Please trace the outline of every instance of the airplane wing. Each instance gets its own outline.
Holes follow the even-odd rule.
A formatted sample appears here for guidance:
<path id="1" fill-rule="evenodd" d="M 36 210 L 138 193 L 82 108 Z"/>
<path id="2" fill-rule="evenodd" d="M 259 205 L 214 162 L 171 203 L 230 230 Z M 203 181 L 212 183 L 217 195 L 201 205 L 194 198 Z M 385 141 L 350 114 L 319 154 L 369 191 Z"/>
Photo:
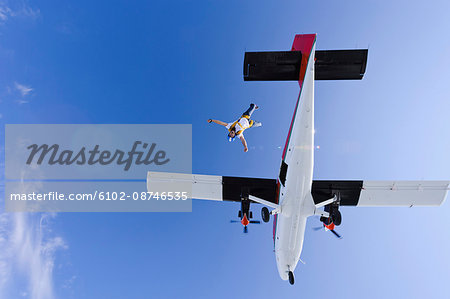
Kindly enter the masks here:
<path id="1" fill-rule="evenodd" d="M 435 206 L 441 205 L 445 199 L 449 188 L 450 181 L 329 181 L 314 180 L 312 187 L 312 195 L 316 205 L 331 198 L 339 192 L 341 206 L 389 207 Z"/>
<path id="2" fill-rule="evenodd" d="M 443 203 L 449 189 L 450 181 L 359 181 L 337 180 L 314 180 L 312 186 L 312 195 L 316 205 L 331 198 L 339 192 L 341 206 L 407 207 L 418 206 L 438 206 Z M 226 201 L 240 202 L 243 194 L 249 194 L 272 203 L 278 204 L 277 187 L 277 181 L 273 179 L 240 177 L 205 175 L 158 172 L 148 172 L 147 179 L 147 191 L 157 190 L 157 184 L 170 182 L 177 183 L 182 182 L 192 186 L 192 198 L 205 200 Z"/>
<path id="3" fill-rule="evenodd" d="M 272 203 L 276 203 L 277 197 L 277 184 L 275 179 L 237 177 L 206 175 L 159 172 L 148 172 L 147 177 L 147 191 L 158 190 L 158 184 L 171 182 L 176 183 L 186 183 L 192 186 L 192 198 L 205 200 L 226 201 L 231 201 L 240 202 L 243 195 L 252 195 Z"/>

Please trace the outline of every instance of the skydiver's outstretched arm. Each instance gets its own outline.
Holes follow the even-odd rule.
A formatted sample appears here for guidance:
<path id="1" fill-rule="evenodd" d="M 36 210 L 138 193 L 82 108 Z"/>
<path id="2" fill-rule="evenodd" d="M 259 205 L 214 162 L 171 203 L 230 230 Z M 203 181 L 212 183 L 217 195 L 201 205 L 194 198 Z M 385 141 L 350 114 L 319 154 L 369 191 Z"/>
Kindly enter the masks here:
<path id="1" fill-rule="evenodd" d="M 214 122 L 215 123 L 223 126 L 227 126 L 227 123 L 220 121 L 221 120 L 208 119 L 208 123 Z"/>
<path id="2" fill-rule="evenodd" d="M 247 144 L 246 140 L 245 140 L 244 136 L 240 136 L 240 139 L 244 147 L 244 152 L 247 152 L 248 151 Z"/>

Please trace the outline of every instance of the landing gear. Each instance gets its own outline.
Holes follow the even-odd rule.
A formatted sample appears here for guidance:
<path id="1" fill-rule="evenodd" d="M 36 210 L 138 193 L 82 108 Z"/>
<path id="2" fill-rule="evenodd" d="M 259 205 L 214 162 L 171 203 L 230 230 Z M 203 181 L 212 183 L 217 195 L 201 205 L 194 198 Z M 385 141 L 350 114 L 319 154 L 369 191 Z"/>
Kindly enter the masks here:
<path id="1" fill-rule="evenodd" d="M 321 223 L 322 221 L 325 225 L 329 225 L 332 223 L 337 226 L 341 225 L 342 220 L 342 216 L 340 211 L 339 210 L 339 204 L 335 203 L 332 204 L 328 205 L 326 205 L 324 210 L 329 213 L 329 217 L 324 217 L 323 215 L 320 219 Z"/>
<path id="2" fill-rule="evenodd" d="M 342 217 L 340 211 L 336 209 L 337 210 L 333 211 L 332 218 L 333 223 L 337 226 L 339 226 L 340 225 L 342 221 Z"/>
<path id="3" fill-rule="evenodd" d="M 342 217 L 340 212 L 339 209 L 339 205 L 335 203 L 331 205 L 329 209 L 331 220 L 336 226 L 338 226 L 340 225 L 342 221 Z"/>
<path id="4" fill-rule="evenodd" d="M 294 275 L 292 271 L 289 271 L 288 273 L 289 279 L 289 283 L 292 285 L 294 285 L 295 280 L 294 279 Z"/>
<path id="5" fill-rule="evenodd" d="M 320 220 L 324 225 L 328 225 L 331 224 L 331 219 L 327 217 L 322 216 L 321 215 Z"/>
<path id="6" fill-rule="evenodd" d="M 268 221 L 269 223 L 270 217 L 270 213 L 267 207 L 263 207 L 261 210 L 261 212 L 262 220 L 267 223 Z"/>

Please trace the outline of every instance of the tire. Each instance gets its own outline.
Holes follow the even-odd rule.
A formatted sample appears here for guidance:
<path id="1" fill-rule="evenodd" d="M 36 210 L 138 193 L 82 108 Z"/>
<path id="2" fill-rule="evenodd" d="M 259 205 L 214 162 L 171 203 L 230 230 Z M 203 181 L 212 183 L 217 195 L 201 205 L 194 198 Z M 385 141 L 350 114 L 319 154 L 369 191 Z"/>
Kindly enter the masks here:
<path id="1" fill-rule="evenodd" d="M 291 271 L 290 270 L 288 274 L 289 278 L 289 283 L 292 285 L 294 285 L 295 281 L 293 272 Z"/>
<path id="2" fill-rule="evenodd" d="M 333 223 L 337 226 L 339 226 L 341 224 L 342 220 L 342 216 L 339 210 L 336 210 L 332 216 Z"/>
<path id="3" fill-rule="evenodd" d="M 261 210 L 261 212 L 262 220 L 267 223 L 268 222 L 270 221 L 270 213 L 267 207 L 263 207 Z"/>
<path id="4" fill-rule="evenodd" d="M 241 218 L 242 214 L 242 212 L 240 209 L 238 213 L 238 218 Z"/>

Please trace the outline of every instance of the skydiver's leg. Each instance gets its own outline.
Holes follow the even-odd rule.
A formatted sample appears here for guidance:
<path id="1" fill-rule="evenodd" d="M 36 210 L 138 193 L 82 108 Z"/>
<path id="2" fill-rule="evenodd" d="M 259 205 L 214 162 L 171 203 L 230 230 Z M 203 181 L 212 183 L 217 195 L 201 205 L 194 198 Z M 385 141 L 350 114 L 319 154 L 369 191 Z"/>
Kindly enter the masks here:
<path id="1" fill-rule="evenodd" d="M 250 107 L 243 113 L 243 116 L 247 116 L 245 117 L 250 118 L 253 112 L 255 111 L 257 106 L 256 105 L 252 103 L 251 105 L 250 103 Z"/>
<path id="2" fill-rule="evenodd" d="M 257 121 L 254 121 L 253 127 L 258 127 L 262 126 L 262 123 Z"/>
<path id="3" fill-rule="evenodd" d="M 262 126 L 262 123 L 257 121 L 253 121 L 253 123 L 252 127 L 258 127 Z"/>
<path id="4" fill-rule="evenodd" d="M 249 128 L 254 127 L 258 127 L 262 126 L 262 123 L 257 121 L 251 120 L 249 120 Z"/>

